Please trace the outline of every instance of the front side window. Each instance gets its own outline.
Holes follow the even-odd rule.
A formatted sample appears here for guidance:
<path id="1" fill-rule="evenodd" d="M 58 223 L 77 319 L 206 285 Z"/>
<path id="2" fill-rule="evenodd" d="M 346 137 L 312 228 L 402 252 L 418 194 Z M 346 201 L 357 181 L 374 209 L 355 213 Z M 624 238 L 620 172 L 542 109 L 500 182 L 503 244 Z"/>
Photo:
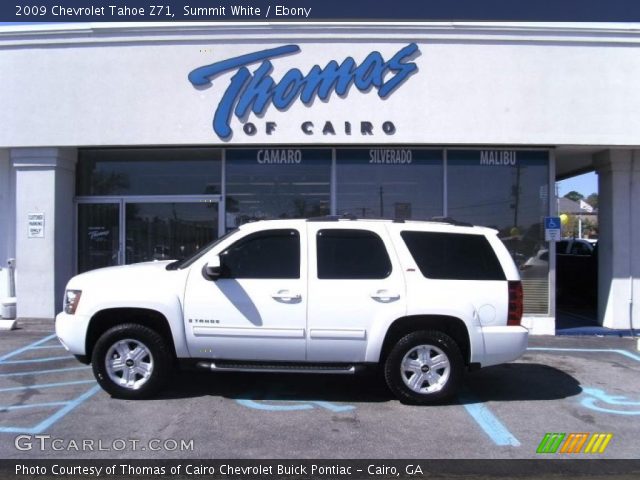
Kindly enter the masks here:
<path id="1" fill-rule="evenodd" d="M 505 280 L 505 276 L 501 266 L 487 239 L 482 235 L 458 234 L 439 232 L 429 232 L 403 231 L 401 235 L 419 269 L 423 275 L 428 278 L 451 280 Z"/>
<path id="2" fill-rule="evenodd" d="M 298 231 L 289 229 L 277 229 L 250 234 L 232 245 L 221 253 L 222 275 L 225 278 L 276 279 L 300 279 L 300 240 Z"/>
<path id="3" fill-rule="evenodd" d="M 383 241 L 376 233 L 364 230 L 348 229 L 327 229 L 318 231 L 317 238 L 318 279 L 383 279 L 390 275 L 392 268 L 390 259 Z"/>

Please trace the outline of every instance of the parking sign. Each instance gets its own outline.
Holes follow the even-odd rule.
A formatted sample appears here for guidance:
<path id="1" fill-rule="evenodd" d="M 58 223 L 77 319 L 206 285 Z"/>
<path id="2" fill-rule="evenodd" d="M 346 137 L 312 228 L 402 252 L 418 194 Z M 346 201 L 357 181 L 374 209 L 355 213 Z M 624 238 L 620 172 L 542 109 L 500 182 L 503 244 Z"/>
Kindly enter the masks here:
<path id="1" fill-rule="evenodd" d="M 545 217 L 544 226 L 545 224 L 545 241 L 557 241 L 561 239 L 561 221 L 560 217 Z"/>

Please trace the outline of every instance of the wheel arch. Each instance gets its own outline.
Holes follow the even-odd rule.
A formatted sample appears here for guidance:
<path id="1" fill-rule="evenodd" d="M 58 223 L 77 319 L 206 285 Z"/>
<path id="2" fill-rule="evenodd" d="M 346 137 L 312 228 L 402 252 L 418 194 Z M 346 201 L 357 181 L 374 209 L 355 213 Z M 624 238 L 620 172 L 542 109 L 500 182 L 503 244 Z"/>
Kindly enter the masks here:
<path id="1" fill-rule="evenodd" d="M 92 316 L 87 331 L 85 343 L 85 355 L 87 363 L 92 355 L 94 346 L 101 335 L 111 328 L 115 326 L 128 323 L 142 325 L 155 331 L 163 337 L 167 342 L 170 351 L 175 360 L 177 357 L 176 348 L 170 324 L 166 316 L 159 311 L 147 308 L 142 308 L 121 307 L 117 308 L 108 308 L 97 312 Z"/>
<path id="2" fill-rule="evenodd" d="M 469 366 L 471 362 L 471 342 L 469 330 L 465 322 L 461 319 L 456 317 L 444 315 L 412 315 L 396 319 L 388 328 L 380 350 L 379 361 L 383 363 L 389 353 L 398 340 L 412 332 L 423 330 L 434 330 L 439 331 L 451 337 L 456 343 L 460 349 L 465 365 Z"/>

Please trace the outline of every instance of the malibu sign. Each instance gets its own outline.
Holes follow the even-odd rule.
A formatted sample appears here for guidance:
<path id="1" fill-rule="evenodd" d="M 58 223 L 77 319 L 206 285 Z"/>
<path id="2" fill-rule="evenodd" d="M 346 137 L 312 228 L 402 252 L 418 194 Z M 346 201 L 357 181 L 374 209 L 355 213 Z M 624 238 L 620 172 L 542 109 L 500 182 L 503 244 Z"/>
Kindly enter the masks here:
<path id="1" fill-rule="evenodd" d="M 315 64 L 305 76 L 298 68 L 289 69 L 277 82 L 271 76 L 273 66 L 271 59 L 299 53 L 302 49 L 297 45 L 286 45 L 239 56 L 197 68 L 189 73 L 188 79 L 194 87 L 210 87 L 216 77 L 226 73 L 233 73 L 213 116 L 213 130 L 222 139 L 230 138 L 233 132 L 230 124 L 233 115 L 241 121 L 246 121 L 249 113 L 261 116 L 270 105 L 283 112 L 298 99 L 306 106 L 311 105 L 316 97 L 327 102 L 333 92 L 342 97 L 347 95 L 352 85 L 364 93 L 374 88 L 381 99 L 387 98 L 403 84 L 417 69 L 416 63 L 409 61 L 419 53 L 418 46 L 412 42 L 399 50 L 386 62 L 380 52 L 373 51 L 359 64 L 351 57 L 347 57 L 340 63 L 333 59 L 323 67 Z M 363 134 L 371 134 L 371 122 L 362 122 L 361 129 Z M 395 125 L 386 121 L 382 128 L 385 133 L 395 132 Z M 335 133 L 331 122 L 327 122 L 322 130 L 324 134 Z M 304 122 L 301 127 L 304 134 L 310 134 L 312 122 Z M 267 122 L 267 134 L 273 133 L 275 122 Z M 345 121 L 345 132 L 350 135 L 351 125 Z M 251 73 L 248 66 L 260 63 Z M 250 134 L 255 133 L 254 126 L 245 131 Z"/>

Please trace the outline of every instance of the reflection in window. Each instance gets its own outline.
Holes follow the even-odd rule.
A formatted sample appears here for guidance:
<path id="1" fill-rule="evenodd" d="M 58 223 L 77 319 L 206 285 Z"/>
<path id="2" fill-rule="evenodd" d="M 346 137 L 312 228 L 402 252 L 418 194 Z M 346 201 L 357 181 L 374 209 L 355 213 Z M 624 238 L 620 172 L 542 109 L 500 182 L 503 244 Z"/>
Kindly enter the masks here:
<path id="1" fill-rule="evenodd" d="M 232 245 L 220 255 L 223 268 L 222 274 L 224 278 L 282 279 L 300 279 L 300 244 L 299 233 L 295 230 L 280 229 L 258 232 L 247 236 Z"/>
<path id="2" fill-rule="evenodd" d="M 548 247 L 544 239 L 544 218 L 549 212 L 548 194 L 549 173 L 548 166 L 548 153 L 544 151 L 479 150 L 449 150 L 447 154 L 448 202 L 448 215 L 456 219 L 494 228 L 499 231 L 499 236 L 508 249 L 520 270 L 523 281 L 525 314 L 548 314 L 548 261 L 542 261 L 543 255 Z"/>
<path id="3" fill-rule="evenodd" d="M 221 174 L 221 149 L 194 149 L 184 148 L 178 149 L 169 148 L 165 149 L 114 149 L 80 150 L 77 169 L 77 196 L 102 195 L 187 195 L 220 194 Z"/>
<path id="4" fill-rule="evenodd" d="M 443 152 L 438 150 L 372 148 L 374 149 L 344 149 L 336 151 L 337 165 L 337 210 L 339 214 L 348 213 L 361 218 L 424 219 L 443 215 Z"/>
<path id="5" fill-rule="evenodd" d="M 330 214 L 330 187 L 331 149 L 261 149 L 257 150 L 241 149 L 231 149 L 226 152 L 226 224 L 228 229 L 253 220 L 295 218 L 306 218 Z"/>
<path id="6" fill-rule="evenodd" d="M 126 264 L 156 260 L 181 259 L 194 253 L 217 237 L 217 204 L 199 203 L 126 203 Z"/>

